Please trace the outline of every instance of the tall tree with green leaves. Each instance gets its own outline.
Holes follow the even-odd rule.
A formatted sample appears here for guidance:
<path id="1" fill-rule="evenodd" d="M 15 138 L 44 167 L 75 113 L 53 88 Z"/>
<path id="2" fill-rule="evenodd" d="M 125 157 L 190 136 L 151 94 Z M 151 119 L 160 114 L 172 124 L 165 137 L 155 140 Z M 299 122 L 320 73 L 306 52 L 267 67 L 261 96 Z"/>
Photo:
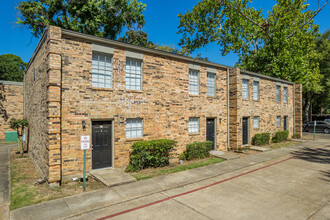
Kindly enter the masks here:
<path id="1" fill-rule="evenodd" d="M 313 100 L 313 104 L 312 109 L 313 109 L 313 113 L 320 114 L 330 114 L 330 30 L 326 30 L 322 35 L 323 36 L 318 37 L 316 41 L 316 49 L 320 56 L 318 61 L 319 63 L 320 72 L 323 76 L 322 80 L 321 81 L 322 91 L 318 94 L 314 94 Z"/>
<path id="2" fill-rule="evenodd" d="M 3 54 L 5 55 L 0 55 L 0 80 L 13 81 L 23 82 L 23 76 L 24 70 L 27 64 L 26 63 L 22 61 L 21 57 L 17 56 L 13 54 Z"/>
<path id="3" fill-rule="evenodd" d="M 121 33 L 122 29 L 125 27 L 129 29 L 133 27 L 141 28 L 145 23 L 144 16 L 142 13 L 145 9 L 146 5 L 136 0 L 27 0 L 20 2 L 17 8 L 20 13 L 17 23 L 28 27 L 32 31 L 33 36 L 38 37 L 42 34 L 44 30 L 48 25 L 52 25 L 67 29 L 110 39 L 116 39 L 117 35 Z"/>
<path id="4" fill-rule="evenodd" d="M 203 0 L 194 6 L 192 10 L 179 15 L 180 20 L 179 33 L 183 35 L 179 44 L 190 52 L 212 42 L 216 42 L 220 47 L 221 55 L 225 55 L 231 52 L 238 54 L 239 60 L 236 66 L 251 71 L 260 73 L 303 84 L 304 95 L 320 92 L 322 88 L 319 83 L 322 77 L 319 70 L 318 59 L 319 55 L 316 50 L 315 38 L 319 36 L 319 32 L 318 25 L 314 24 L 314 18 L 327 4 L 328 0 L 321 4 L 319 0 L 317 10 L 312 11 L 306 0 L 276 0 L 274 6 L 265 14 L 262 9 L 258 9 L 253 6 L 252 0 Z M 307 97 L 307 103 L 311 104 L 311 98 Z"/>

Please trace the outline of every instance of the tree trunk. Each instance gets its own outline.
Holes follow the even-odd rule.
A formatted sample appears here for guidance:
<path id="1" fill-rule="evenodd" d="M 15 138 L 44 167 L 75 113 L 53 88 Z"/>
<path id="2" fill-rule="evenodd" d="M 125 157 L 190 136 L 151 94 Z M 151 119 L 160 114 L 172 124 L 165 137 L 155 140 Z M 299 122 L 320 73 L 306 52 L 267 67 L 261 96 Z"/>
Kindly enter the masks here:
<path id="1" fill-rule="evenodd" d="M 304 123 L 308 123 L 309 121 L 309 116 L 311 103 L 310 100 L 307 99 L 307 96 L 304 102 L 303 109 L 303 121 Z"/>

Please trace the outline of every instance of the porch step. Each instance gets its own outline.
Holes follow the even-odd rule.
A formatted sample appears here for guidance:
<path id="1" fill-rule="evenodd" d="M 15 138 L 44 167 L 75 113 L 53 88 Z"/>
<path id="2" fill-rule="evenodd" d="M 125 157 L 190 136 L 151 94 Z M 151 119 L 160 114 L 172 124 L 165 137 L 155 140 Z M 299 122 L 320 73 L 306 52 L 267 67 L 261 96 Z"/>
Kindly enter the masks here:
<path id="1" fill-rule="evenodd" d="M 110 187 L 121 185 L 133 182 L 136 182 L 136 179 L 129 174 L 125 173 L 122 169 L 107 168 L 107 169 L 94 170 L 91 172 L 91 176 L 92 176 L 97 180 L 104 184 L 105 186 Z"/>

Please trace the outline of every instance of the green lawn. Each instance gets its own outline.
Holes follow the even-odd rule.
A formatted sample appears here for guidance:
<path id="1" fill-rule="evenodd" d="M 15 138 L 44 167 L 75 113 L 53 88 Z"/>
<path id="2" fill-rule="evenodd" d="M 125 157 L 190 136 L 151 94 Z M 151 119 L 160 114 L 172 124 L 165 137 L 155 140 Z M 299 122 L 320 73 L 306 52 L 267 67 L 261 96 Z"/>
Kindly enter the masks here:
<path id="1" fill-rule="evenodd" d="M 139 181 L 140 180 L 152 178 L 157 176 L 169 174 L 200 167 L 212 164 L 219 163 L 224 161 L 224 159 L 218 158 L 209 158 L 207 159 L 198 161 L 182 165 L 178 165 L 174 167 L 162 168 L 147 169 L 149 170 L 147 171 L 144 170 L 144 171 L 131 175 L 134 177 Z"/>
<path id="2" fill-rule="evenodd" d="M 269 148 L 276 149 L 284 147 L 286 147 L 300 143 L 301 142 L 293 141 L 284 141 L 286 142 L 275 143 L 268 146 Z"/>

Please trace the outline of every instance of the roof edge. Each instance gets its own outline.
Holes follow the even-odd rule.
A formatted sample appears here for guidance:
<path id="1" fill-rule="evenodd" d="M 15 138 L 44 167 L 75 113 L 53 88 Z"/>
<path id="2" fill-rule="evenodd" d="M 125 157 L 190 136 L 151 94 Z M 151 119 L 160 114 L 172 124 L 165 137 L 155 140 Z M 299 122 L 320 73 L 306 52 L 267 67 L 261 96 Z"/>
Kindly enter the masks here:
<path id="1" fill-rule="evenodd" d="M 62 29 L 62 35 L 68 36 L 71 37 L 76 37 L 82 39 L 88 40 L 94 42 L 100 43 L 113 46 L 118 46 L 123 47 L 127 49 L 136 51 L 150 53 L 154 54 L 173 58 L 183 60 L 188 62 L 200 64 L 205 66 L 214 67 L 225 69 L 234 68 L 230 66 L 229 66 L 202 60 L 193 58 L 187 56 L 175 54 L 155 49 L 153 49 L 126 43 L 118 41 L 95 36 L 82 33 L 65 29 Z"/>
<path id="2" fill-rule="evenodd" d="M 292 85 L 296 84 L 295 83 L 290 81 L 285 80 L 273 77 L 262 74 L 249 71 L 240 69 L 240 73 L 246 74 L 249 75 L 258 77 L 271 80 L 284 83 Z"/>

